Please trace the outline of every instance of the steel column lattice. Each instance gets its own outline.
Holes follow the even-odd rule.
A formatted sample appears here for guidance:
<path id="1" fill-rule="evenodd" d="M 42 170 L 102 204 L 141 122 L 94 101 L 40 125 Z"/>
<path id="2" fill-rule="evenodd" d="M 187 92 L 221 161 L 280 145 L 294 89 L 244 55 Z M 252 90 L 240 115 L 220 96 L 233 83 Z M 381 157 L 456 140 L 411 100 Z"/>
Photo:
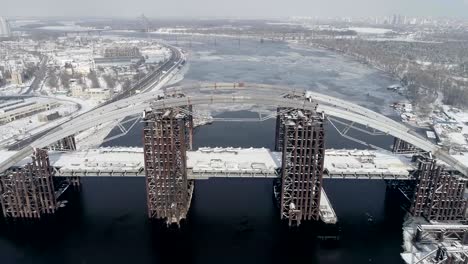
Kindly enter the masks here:
<path id="1" fill-rule="evenodd" d="M 64 151 L 73 151 L 77 149 L 76 145 L 76 141 L 74 136 L 68 136 L 58 141 L 54 144 L 50 145 L 48 148 L 49 150 Z"/>
<path id="2" fill-rule="evenodd" d="M 420 158 L 417 179 L 417 185 L 414 194 L 411 211 L 414 216 L 423 216 L 430 220 L 439 221 L 443 221 L 460 220 L 465 219 L 465 214 L 467 202 L 464 196 L 466 186 L 468 180 L 464 178 L 446 172 L 443 167 L 437 165 L 435 160 L 424 158 Z"/>
<path id="3" fill-rule="evenodd" d="M 312 111 L 308 111 L 291 109 L 289 112 L 278 111 L 279 115 L 277 119 L 276 144 L 277 151 L 282 151 L 282 162 L 280 203 L 281 219 L 288 219 L 290 225 L 300 225 L 302 220 L 319 220 L 320 203 L 325 154 L 324 137 L 324 119 L 322 115 Z"/>
<path id="4" fill-rule="evenodd" d="M 414 146 L 398 138 L 394 138 L 394 142 L 392 151 L 397 154 L 401 154 L 414 153 L 421 152 L 421 150 L 420 150 Z"/>
<path id="5" fill-rule="evenodd" d="M 187 149 L 191 149 L 191 142 L 192 118 L 177 109 L 164 109 L 162 110 L 145 112 L 144 119 L 144 148 L 145 168 L 147 191 L 147 201 L 149 218 L 156 219 L 165 219 L 168 225 L 174 223 L 179 224 L 182 219 L 186 218 L 190 205 L 194 186 L 193 181 L 187 180 L 186 163 L 186 153 Z"/>
<path id="6" fill-rule="evenodd" d="M 57 200 L 55 196 L 55 191 L 52 178 L 53 176 L 49 161 L 47 151 L 36 148 L 32 157 L 32 162 L 23 167 L 7 171 L 4 176 L 0 177 L 0 200 L 4 217 L 10 218 L 39 218 L 45 214 L 53 214 L 57 209 Z"/>

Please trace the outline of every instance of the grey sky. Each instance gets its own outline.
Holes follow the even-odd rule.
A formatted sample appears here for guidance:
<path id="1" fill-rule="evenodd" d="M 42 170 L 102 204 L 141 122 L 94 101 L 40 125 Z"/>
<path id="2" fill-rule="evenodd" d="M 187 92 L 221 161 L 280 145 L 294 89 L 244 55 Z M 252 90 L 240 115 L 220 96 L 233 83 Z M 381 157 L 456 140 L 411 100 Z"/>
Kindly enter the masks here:
<path id="1" fill-rule="evenodd" d="M 149 17 L 206 17 L 210 16 L 225 17 L 273 17 L 306 16 L 379 16 L 397 13 L 404 15 L 425 16 L 431 16 L 468 17 L 468 0 L 228 0 L 105 0 L 6 0 L 2 1 L 0 8 L 0 16 L 64 16 L 135 17 L 143 13 Z"/>

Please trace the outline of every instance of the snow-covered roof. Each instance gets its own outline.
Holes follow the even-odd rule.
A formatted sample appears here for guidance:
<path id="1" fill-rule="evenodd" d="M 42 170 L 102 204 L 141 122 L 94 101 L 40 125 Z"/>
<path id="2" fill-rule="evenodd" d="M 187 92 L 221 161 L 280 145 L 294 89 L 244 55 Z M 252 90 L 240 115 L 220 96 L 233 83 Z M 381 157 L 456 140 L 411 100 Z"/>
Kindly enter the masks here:
<path id="1" fill-rule="evenodd" d="M 187 167 L 195 172 L 236 172 L 240 171 L 245 172 L 261 172 L 274 174 L 276 169 L 281 168 L 281 154 L 276 152 L 272 152 L 268 149 L 263 148 L 257 149 L 251 148 L 247 149 L 237 148 L 200 148 L 199 150 L 187 153 Z"/>
<path id="2" fill-rule="evenodd" d="M 331 150 L 326 150 L 325 167 L 331 175 L 349 174 L 366 175 L 366 174 L 373 175 L 388 175 L 408 177 L 410 171 L 414 170 L 414 166 L 411 162 L 411 158 L 407 156 L 395 155 L 378 151 L 360 150 L 337 150 L 329 149 Z"/>

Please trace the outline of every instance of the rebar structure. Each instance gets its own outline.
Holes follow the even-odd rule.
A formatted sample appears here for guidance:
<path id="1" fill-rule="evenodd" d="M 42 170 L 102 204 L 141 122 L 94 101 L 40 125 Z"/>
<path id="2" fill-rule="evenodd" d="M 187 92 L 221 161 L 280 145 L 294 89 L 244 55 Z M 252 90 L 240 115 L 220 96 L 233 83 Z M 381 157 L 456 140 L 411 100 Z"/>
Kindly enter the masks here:
<path id="1" fill-rule="evenodd" d="M 186 151 L 191 149 L 192 129 L 192 117 L 177 109 L 166 108 L 161 110 L 149 111 L 144 112 L 144 152 L 147 195 L 148 214 L 150 219 L 165 219 L 168 224 L 175 223 L 179 225 L 181 220 L 186 218 L 190 205 L 194 187 L 193 181 L 187 179 L 186 162 Z"/>
<path id="2" fill-rule="evenodd" d="M 282 109 L 278 109 L 276 140 L 276 150 L 282 152 L 281 191 L 280 203 L 281 219 L 289 219 L 289 225 L 300 225 L 302 220 L 319 220 L 320 203 L 325 154 L 324 137 L 324 117 L 320 114 L 314 111 L 308 111 L 292 109 L 286 112 Z"/>
<path id="3" fill-rule="evenodd" d="M 11 218 L 39 218 L 45 214 L 53 214 L 58 209 L 53 180 L 53 176 L 49 161 L 47 151 L 39 149 L 35 149 L 32 158 L 32 162 L 23 167 L 10 170 L 0 177 L 0 200 L 4 217 Z"/>
<path id="4" fill-rule="evenodd" d="M 468 180 L 459 176 L 450 173 L 444 170 L 443 166 L 438 166 L 435 160 L 424 158 L 420 158 L 417 179 L 417 184 L 414 195 L 411 211 L 414 216 L 423 216 L 430 220 L 439 221 L 444 221 L 461 220 L 465 219 L 465 214 L 467 203 L 464 194 Z"/>

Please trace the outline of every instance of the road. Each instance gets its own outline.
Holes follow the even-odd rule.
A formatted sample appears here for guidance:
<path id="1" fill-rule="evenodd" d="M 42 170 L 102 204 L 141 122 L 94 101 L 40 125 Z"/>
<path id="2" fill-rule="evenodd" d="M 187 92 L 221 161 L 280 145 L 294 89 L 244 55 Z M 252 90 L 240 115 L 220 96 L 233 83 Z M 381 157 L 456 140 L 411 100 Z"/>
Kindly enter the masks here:
<path id="1" fill-rule="evenodd" d="M 66 123 L 61 125 L 43 137 L 23 148 L 0 164 L 0 170 L 4 170 L 31 154 L 32 148 L 41 148 L 52 144 L 61 138 L 78 133 L 94 126 L 140 113 L 151 106 L 155 109 L 161 109 L 169 107 L 177 107 L 189 105 L 212 104 L 230 104 L 265 105 L 277 108 L 297 108 L 320 112 L 326 116 L 330 116 L 353 122 L 360 125 L 374 129 L 401 139 L 425 151 L 432 153 L 435 157 L 468 177 L 468 167 L 454 157 L 443 151 L 440 147 L 421 137 L 404 126 L 395 125 L 395 121 L 358 105 L 325 95 L 314 94 L 313 102 L 303 97 L 285 97 L 277 86 L 276 97 L 272 86 L 253 84 L 244 84 L 240 86 L 236 84 L 231 84 L 232 93 L 210 94 L 171 98 L 160 98 L 160 92 L 153 92 L 142 94 L 138 94 L 87 113 L 79 118 L 75 118 Z M 219 91 L 219 85 L 203 86 L 207 88 L 213 87 Z M 296 90 L 290 88 L 290 92 L 285 94 L 295 94 Z M 260 93 L 261 89 L 265 91 Z"/>
<path id="2" fill-rule="evenodd" d="M 128 90 L 118 94 L 110 100 L 97 107 L 99 107 L 121 100 L 137 93 L 137 90 L 140 90 L 142 92 L 146 92 L 152 88 L 156 83 L 160 81 L 160 78 L 174 66 L 174 64 L 178 62 L 181 58 L 181 54 L 179 50 L 171 46 L 167 46 L 171 51 L 171 58 L 158 68 L 146 76 L 136 84 Z"/>
<path id="3" fill-rule="evenodd" d="M 96 107 L 89 111 L 97 109 L 110 104 L 129 97 L 135 94 L 138 89 L 143 93 L 149 91 L 153 87 L 166 76 L 169 72 L 174 66 L 178 66 L 185 63 L 185 61 L 181 61 L 182 57 L 181 51 L 174 47 L 170 46 L 166 46 L 171 50 L 171 58 L 158 68 L 147 75 L 143 79 L 128 90 L 123 92 L 116 95 L 111 99 Z M 30 137 L 15 143 L 8 146 L 8 150 L 19 150 L 25 147 L 36 140 L 42 137 L 51 131 L 58 128 L 62 125 L 70 121 L 70 119 L 58 125 L 44 131 L 35 134 Z M 72 118 L 75 118 L 79 117 L 87 113 L 83 113 Z"/>

